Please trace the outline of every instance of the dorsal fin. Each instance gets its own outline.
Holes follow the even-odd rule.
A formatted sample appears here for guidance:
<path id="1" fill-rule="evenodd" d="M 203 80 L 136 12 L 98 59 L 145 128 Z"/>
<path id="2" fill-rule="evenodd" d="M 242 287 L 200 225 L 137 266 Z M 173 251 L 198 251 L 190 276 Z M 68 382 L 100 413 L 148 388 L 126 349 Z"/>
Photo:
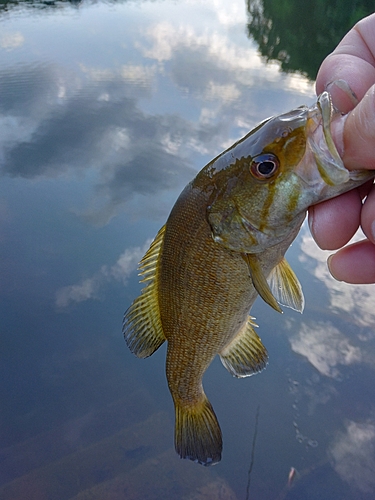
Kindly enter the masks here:
<path id="1" fill-rule="evenodd" d="M 256 290 L 263 300 L 278 312 L 282 313 L 281 309 L 269 286 L 265 277 L 258 258 L 255 254 L 243 254 L 244 259 L 247 263 L 251 279 Z"/>
<path id="2" fill-rule="evenodd" d="M 262 370 L 266 366 L 268 357 L 267 352 L 260 339 L 252 326 L 258 326 L 253 322 L 253 318 L 249 316 L 247 321 L 233 340 L 220 353 L 220 358 L 223 364 L 232 375 L 240 378 L 252 375 Z"/>
<path id="3" fill-rule="evenodd" d="M 158 275 L 159 259 L 164 237 L 165 225 L 160 230 L 144 256 L 140 262 L 139 269 L 139 274 L 142 278 L 141 282 L 147 283 L 140 295 L 132 304 L 126 312 L 124 317 L 123 326 L 123 332 L 125 340 L 130 350 L 139 357 L 143 358 L 152 355 L 162 344 L 166 339 L 164 335 L 160 315 L 157 286 L 158 284 Z"/>
<path id="4" fill-rule="evenodd" d="M 303 312 L 304 306 L 304 297 L 301 285 L 297 277 L 284 257 L 279 264 L 273 269 L 267 279 L 269 285 L 272 293 L 276 299 L 280 304 L 293 309 L 301 313 Z"/>

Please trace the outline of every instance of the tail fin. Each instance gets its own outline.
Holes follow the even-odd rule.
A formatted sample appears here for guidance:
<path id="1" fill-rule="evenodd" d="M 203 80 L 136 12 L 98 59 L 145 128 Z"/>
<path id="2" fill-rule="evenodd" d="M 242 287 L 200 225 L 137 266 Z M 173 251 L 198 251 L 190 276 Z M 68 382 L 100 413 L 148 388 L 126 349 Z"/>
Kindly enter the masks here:
<path id="1" fill-rule="evenodd" d="M 186 407 L 176 404 L 175 443 L 175 448 L 180 457 L 192 460 L 205 466 L 216 464 L 221 460 L 222 442 L 222 436 L 220 427 L 212 407 L 205 395 L 202 402 L 192 407 Z"/>

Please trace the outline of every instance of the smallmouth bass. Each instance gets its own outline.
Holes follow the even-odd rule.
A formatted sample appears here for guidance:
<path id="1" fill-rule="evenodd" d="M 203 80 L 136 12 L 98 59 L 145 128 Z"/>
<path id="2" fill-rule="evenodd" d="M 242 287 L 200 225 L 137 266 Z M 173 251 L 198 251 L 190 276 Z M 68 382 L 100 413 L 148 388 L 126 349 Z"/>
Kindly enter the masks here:
<path id="1" fill-rule="evenodd" d="M 348 171 L 344 166 L 331 137 L 330 126 L 334 112 L 329 94 L 325 91 L 312 107 L 303 106 L 265 121 L 205 166 L 181 193 L 168 218 L 140 263 L 140 273 L 146 286 L 125 313 L 123 331 L 129 349 L 140 358 L 152 355 L 167 339 L 166 373 L 168 384 L 175 406 L 175 448 L 181 458 L 187 458 L 204 465 L 220 462 L 222 450 L 222 435 L 215 413 L 203 390 L 202 381 L 203 374 L 217 354 L 228 371 L 236 377 L 245 377 L 261 371 L 267 364 L 267 352 L 254 329 L 255 324 L 249 312 L 258 295 L 277 311 L 282 312 L 280 304 L 302 312 L 304 305 L 303 293 L 297 278 L 285 259 L 284 254 L 298 233 L 309 206 L 338 195 L 362 184 L 374 176 L 374 171 Z"/>

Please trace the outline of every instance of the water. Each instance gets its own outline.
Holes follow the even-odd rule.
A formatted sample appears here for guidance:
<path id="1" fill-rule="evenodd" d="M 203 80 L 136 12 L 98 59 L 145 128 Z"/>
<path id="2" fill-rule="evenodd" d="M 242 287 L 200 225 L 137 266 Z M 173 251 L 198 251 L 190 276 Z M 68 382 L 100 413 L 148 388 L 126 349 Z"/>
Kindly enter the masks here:
<path id="1" fill-rule="evenodd" d="M 307 305 L 303 316 L 287 309 L 282 317 L 259 300 L 252 311 L 260 325 L 259 333 L 270 354 L 269 366 L 260 375 L 243 380 L 232 379 L 216 359 L 203 380 L 224 432 L 223 462 L 211 469 L 178 459 L 173 450 L 173 409 L 164 374 L 165 346 L 147 360 L 138 360 L 127 350 L 121 334 L 122 314 L 139 292 L 136 264 L 164 221 L 181 189 L 208 161 L 266 117 L 314 101 L 313 81 L 319 62 L 367 7 L 365 1 L 350 12 L 337 2 L 316 3 L 315 18 L 288 19 L 276 13 L 277 2 L 209 1 L 159 2 L 0 3 L 0 244 L 1 344 L 0 497 L 6 499 L 194 499 L 371 499 L 375 491 L 375 348 L 374 287 L 339 284 L 330 279 L 325 265 L 326 254 L 317 249 L 305 227 L 287 255 L 303 286 Z M 309 46 L 286 28 L 297 24 L 312 31 Z M 290 468 L 297 469 L 292 484 L 288 486 Z M 296 55 L 303 54 L 303 66 Z"/>

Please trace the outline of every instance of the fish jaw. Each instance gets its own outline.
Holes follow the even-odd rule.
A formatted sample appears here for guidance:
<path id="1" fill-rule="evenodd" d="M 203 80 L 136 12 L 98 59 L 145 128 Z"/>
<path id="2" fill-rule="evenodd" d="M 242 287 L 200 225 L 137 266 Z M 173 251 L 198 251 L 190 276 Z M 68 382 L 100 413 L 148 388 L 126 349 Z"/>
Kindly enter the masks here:
<path id="1" fill-rule="evenodd" d="M 346 169 L 333 140 L 331 132 L 331 123 L 340 115 L 333 107 L 329 92 L 323 92 L 319 97 L 316 104 L 309 108 L 306 123 L 306 135 L 307 139 L 305 156 L 295 170 L 296 174 L 299 178 L 306 193 L 303 202 L 306 207 L 329 199 L 344 193 L 361 185 L 374 177 L 375 171 L 363 170 L 350 170 Z M 316 168 L 311 168 L 311 165 L 316 165 Z"/>

